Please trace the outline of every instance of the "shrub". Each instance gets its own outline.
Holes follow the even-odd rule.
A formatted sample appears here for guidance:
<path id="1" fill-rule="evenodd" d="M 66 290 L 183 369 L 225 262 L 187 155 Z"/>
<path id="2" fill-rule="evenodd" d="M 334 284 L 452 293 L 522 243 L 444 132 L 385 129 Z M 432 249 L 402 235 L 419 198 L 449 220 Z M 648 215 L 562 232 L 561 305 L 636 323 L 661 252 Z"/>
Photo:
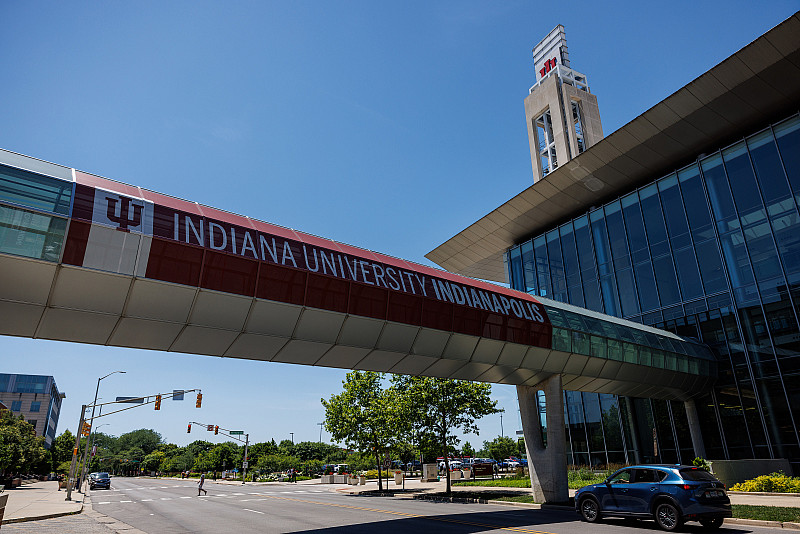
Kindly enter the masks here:
<path id="1" fill-rule="evenodd" d="M 696 457 L 693 461 L 692 464 L 697 467 L 704 469 L 709 472 L 711 472 L 711 463 L 709 462 L 705 459 L 700 457 Z"/>
<path id="2" fill-rule="evenodd" d="M 748 480 L 734 485 L 729 489 L 733 491 L 758 492 L 791 493 L 800 493 L 800 477 L 790 477 L 781 472 L 777 472 L 766 475 L 762 475 L 754 479 Z"/>

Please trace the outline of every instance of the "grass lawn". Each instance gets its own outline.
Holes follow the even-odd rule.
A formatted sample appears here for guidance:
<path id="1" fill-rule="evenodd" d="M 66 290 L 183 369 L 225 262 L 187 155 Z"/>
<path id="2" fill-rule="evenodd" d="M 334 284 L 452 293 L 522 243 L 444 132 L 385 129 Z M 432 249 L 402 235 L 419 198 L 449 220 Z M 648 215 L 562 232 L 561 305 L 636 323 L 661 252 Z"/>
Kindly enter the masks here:
<path id="1" fill-rule="evenodd" d="M 800 522 L 800 507 L 783 507 L 767 506 L 745 505 L 732 505 L 733 517 L 737 518 L 787 522 Z"/>
<path id="2" fill-rule="evenodd" d="M 498 478 L 493 480 L 491 479 L 481 479 L 472 481 L 460 480 L 452 481 L 452 485 L 465 486 L 492 487 L 505 487 L 530 488 L 530 479 L 526 477 L 527 478 Z"/>
<path id="3" fill-rule="evenodd" d="M 457 480 L 452 482 L 453 485 L 468 486 L 499 487 L 531 488 L 529 476 L 524 478 L 500 478 L 492 480 L 491 479 L 468 481 Z M 587 485 L 601 483 L 605 480 L 606 475 L 600 475 L 589 478 L 569 476 L 568 484 L 570 489 L 578 489 Z"/>

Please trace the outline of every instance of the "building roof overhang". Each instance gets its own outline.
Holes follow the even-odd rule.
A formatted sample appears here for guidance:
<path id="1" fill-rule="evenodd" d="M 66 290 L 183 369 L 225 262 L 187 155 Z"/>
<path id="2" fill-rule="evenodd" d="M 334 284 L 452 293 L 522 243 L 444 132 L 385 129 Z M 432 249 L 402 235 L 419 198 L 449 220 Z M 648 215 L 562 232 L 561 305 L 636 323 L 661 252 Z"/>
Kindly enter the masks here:
<path id="1" fill-rule="evenodd" d="M 695 160 L 698 155 L 715 150 L 776 119 L 800 108 L 800 11 L 590 148 L 526 189 L 427 254 L 427 258 L 451 272 L 485 280 L 507 282 L 502 253 L 508 248 L 537 233 L 553 227 Z"/>

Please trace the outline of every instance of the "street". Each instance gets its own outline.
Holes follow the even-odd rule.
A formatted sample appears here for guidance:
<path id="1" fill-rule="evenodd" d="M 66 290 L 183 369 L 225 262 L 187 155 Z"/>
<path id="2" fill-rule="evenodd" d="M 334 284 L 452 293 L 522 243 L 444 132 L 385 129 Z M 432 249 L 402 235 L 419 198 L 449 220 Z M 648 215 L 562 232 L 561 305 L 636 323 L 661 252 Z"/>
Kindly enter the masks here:
<path id="1" fill-rule="evenodd" d="M 612 520 L 596 525 L 583 524 L 572 511 L 542 510 L 491 504 L 440 503 L 402 498 L 351 496 L 337 493 L 334 486 L 317 484 L 235 485 L 206 482 L 207 496 L 197 496 L 196 481 L 122 478 L 114 477 L 111 490 L 95 490 L 90 493 L 93 510 L 147 533 L 218 533 L 222 532 L 311 533 L 420 533 L 435 532 L 439 534 L 513 532 L 548 534 L 624 533 L 659 532 L 653 522 L 629 522 Z M 3 532 L 57 532 L 61 534 L 73 532 L 114 532 L 91 517 L 81 515 L 3 526 Z M 774 528 L 729 525 L 717 531 L 731 533 L 776 533 Z M 684 532 L 704 532 L 698 524 L 689 522 Z"/>

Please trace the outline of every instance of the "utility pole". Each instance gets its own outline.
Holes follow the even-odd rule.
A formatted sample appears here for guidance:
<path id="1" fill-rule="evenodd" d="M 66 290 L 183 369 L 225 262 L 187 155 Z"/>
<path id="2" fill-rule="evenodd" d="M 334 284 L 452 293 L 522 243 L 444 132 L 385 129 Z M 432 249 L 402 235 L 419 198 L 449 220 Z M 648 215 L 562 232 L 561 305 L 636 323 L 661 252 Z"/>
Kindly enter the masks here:
<path id="1" fill-rule="evenodd" d="M 504 436 L 503 423 L 503 415 L 501 412 L 500 416 L 501 422 L 501 436 Z"/>
<path id="2" fill-rule="evenodd" d="M 76 433 L 76 439 L 68 477 L 66 501 L 71 501 L 71 496 L 72 488 L 74 484 L 74 479 L 77 459 L 80 442 L 80 437 L 83 429 L 85 413 L 87 407 L 84 403 L 82 406 L 78 429 Z"/>
<path id="3" fill-rule="evenodd" d="M 290 432 L 292 444 L 294 447 L 294 441 L 293 437 L 294 433 L 292 432 Z"/>
<path id="4" fill-rule="evenodd" d="M 248 454 L 249 438 L 249 434 L 246 434 L 245 445 L 244 455 L 243 468 L 243 480 L 242 484 L 244 485 L 245 483 L 246 475 L 248 464 Z"/>
<path id="5" fill-rule="evenodd" d="M 321 443 L 322 433 L 324 423 L 320 422 L 321 423 L 317 423 L 317 424 L 320 428 L 319 443 Z"/>

